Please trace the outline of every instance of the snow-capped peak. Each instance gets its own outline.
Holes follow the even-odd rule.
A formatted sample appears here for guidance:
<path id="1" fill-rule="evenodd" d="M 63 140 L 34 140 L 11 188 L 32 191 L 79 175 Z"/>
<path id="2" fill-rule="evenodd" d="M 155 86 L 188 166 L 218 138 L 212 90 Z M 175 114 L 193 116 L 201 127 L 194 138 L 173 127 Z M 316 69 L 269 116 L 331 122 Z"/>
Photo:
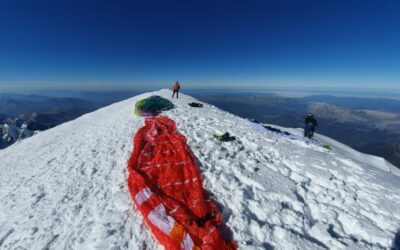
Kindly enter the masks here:
<path id="1" fill-rule="evenodd" d="M 179 132 L 188 138 L 188 144 L 198 160 L 204 179 L 204 186 L 222 209 L 223 217 L 240 249 L 383 249 L 392 247 L 400 226 L 400 171 L 382 158 L 362 154 L 325 136 L 316 135 L 317 143 L 302 139 L 301 130 L 275 127 L 292 135 L 285 136 L 206 104 L 201 108 L 190 107 L 187 103 L 198 100 L 180 93 L 179 99 L 171 99 L 172 92 L 167 89 L 140 95 L 85 115 L 75 120 L 45 131 L 0 151 L 0 249 L 156 249 L 160 248 L 145 224 L 141 215 L 134 207 L 127 188 L 126 163 L 133 147 L 132 137 L 143 124 L 144 118 L 134 115 L 134 106 L 137 101 L 152 95 L 159 95 L 172 101 L 176 108 L 162 113 L 175 121 Z M 220 142 L 213 137 L 227 132 L 236 137 L 236 141 Z M 331 150 L 323 149 L 322 144 L 330 144 Z"/>

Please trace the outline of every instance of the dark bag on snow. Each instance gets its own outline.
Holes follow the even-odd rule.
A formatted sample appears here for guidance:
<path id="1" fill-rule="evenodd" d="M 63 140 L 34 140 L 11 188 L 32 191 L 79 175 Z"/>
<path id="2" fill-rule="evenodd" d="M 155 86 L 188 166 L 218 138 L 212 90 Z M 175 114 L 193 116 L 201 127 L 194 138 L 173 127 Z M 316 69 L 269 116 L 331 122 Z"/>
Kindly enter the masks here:
<path id="1" fill-rule="evenodd" d="M 193 103 L 188 103 L 189 106 L 194 107 L 203 107 L 203 104 L 199 103 L 191 102 Z"/>

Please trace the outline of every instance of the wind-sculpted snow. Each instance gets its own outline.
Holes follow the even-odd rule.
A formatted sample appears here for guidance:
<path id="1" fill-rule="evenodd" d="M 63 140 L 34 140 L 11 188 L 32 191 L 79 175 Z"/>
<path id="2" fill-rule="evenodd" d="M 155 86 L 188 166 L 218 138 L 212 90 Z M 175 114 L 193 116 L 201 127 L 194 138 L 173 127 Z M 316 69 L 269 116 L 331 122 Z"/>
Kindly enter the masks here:
<path id="1" fill-rule="evenodd" d="M 222 210 L 223 217 L 240 249 L 391 249 L 396 233 L 400 228 L 400 180 L 398 170 L 382 159 L 362 154 L 328 138 L 316 135 L 317 140 L 332 147 L 329 153 L 320 146 L 286 137 L 261 128 L 254 128 L 250 122 L 205 104 L 203 108 L 192 108 L 186 104 L 196 100 L 181 94 L 179 100 L 173 100 L 175 108 L 163 113 L 176 122 L 179 132 L 188 138 L 188 144 L 198 159 L 204 179 L 204 185 Z M 132 139 L 133 133 L 143 125 L 143 119 L 133 115 L 133 108 L 136 101 L 155 94 L 167 98 L 173 94 L 168 89 L 135 97 L 99 110 L 44 132 L 0 151 L 0 249 L 160 249 L 131 201 L 126 183 L 126 163 L 133 146 Z M 230 132 L 237 140 L 232 142 L 218 142 L 212 135 Z M 280 128 L 300 137 L 301 130 Z"/>

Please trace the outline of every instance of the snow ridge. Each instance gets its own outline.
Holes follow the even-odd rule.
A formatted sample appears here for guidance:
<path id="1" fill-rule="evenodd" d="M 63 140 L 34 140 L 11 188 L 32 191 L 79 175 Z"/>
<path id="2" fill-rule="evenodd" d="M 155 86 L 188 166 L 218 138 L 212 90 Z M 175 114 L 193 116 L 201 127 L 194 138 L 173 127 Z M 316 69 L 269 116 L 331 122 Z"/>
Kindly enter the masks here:
<path id="1" fill-rule="evenodd" d="M 197 100 L 182 94 L 178 100 L 172 99 L 176 108 L 163 113 L 176 122 L 179 132 L 185 135 L 205 178 L 204 185 L 222 209 L 224 218 L 240 248 L 247 249 L 386 249 L 391 247 L 400 225 L 400 181 L 398 169 L 380 158 L 362 154 L 328 138 L 317 135 L 317 140 L 332 146 L 332 151 L 328 152 L 321 146 L 285 137 L 261 128 L 254 128 L 254 124 L 205 103 L 202 109 L 189 107 L 187 103 Z M 132 149 L 132 136 L 143 124 L 143 119 L 134 115 L 133 110 L 136 101 L 155 94 L 170 98 L 172 94 L 168 89 L 141 95 L 85 115 L 75 120 L 38 134 L 0 151 L 0 249 L 160 249 L 137 210 L 133 209 L 126 183 L 126 163 Z M 228 131 L 238 139 L 233 142 L 217 142 L 212 134 L 221 134 Z M 279 128 L 295 135 L 301 136 L 301 131 L 295 129 Z"/>

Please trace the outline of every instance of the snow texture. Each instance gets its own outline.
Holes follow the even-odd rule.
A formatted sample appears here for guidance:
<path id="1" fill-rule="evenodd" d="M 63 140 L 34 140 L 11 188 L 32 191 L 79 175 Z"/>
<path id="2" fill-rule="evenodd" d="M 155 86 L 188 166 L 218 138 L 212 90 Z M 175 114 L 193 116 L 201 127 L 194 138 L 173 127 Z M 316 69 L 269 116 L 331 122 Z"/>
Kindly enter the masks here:
<path id="1" fill-rule="evenodd" d="M 363 154 L 324 136 L 316 135 L 317 144 L 301 138 L 302 130 L 277 127 L 298 137 L 293 139 L 267 130 L 260 126 L 206 104 L 201 108 L 192 108 L 186 104 L 198 100 L 182 94 L 179 99 L 171 99 L 176 108 L 162 113 L 175 121 L 179 132 L 187 137 L 189 146 L 198 159 L 201 170 L 205 178 L 204 185 L 221 208 L 231 234 L 241 249 L 390 249 L 400 226 L 400 171 L 383 159 Z M 167 89 L 141 95 L 109 106 L 38 134 L 0 151 L 0 249 L 161 249 L 144 222 L 140 213 L 135 209 L 128 192 L 126 164 L 132 150 L 132 136 L 143 124 L 144 119 L 133 114 L 136 101 L 155 94 L 167 98 L 171 98 L 172 92 Z M 238 140 L 231 142 L 219 142 L 213 138 L 213 134 L 222 134 L 229 131 Z M 329 144 L 333 149 L 327 152 L 321 145 Z"/>

